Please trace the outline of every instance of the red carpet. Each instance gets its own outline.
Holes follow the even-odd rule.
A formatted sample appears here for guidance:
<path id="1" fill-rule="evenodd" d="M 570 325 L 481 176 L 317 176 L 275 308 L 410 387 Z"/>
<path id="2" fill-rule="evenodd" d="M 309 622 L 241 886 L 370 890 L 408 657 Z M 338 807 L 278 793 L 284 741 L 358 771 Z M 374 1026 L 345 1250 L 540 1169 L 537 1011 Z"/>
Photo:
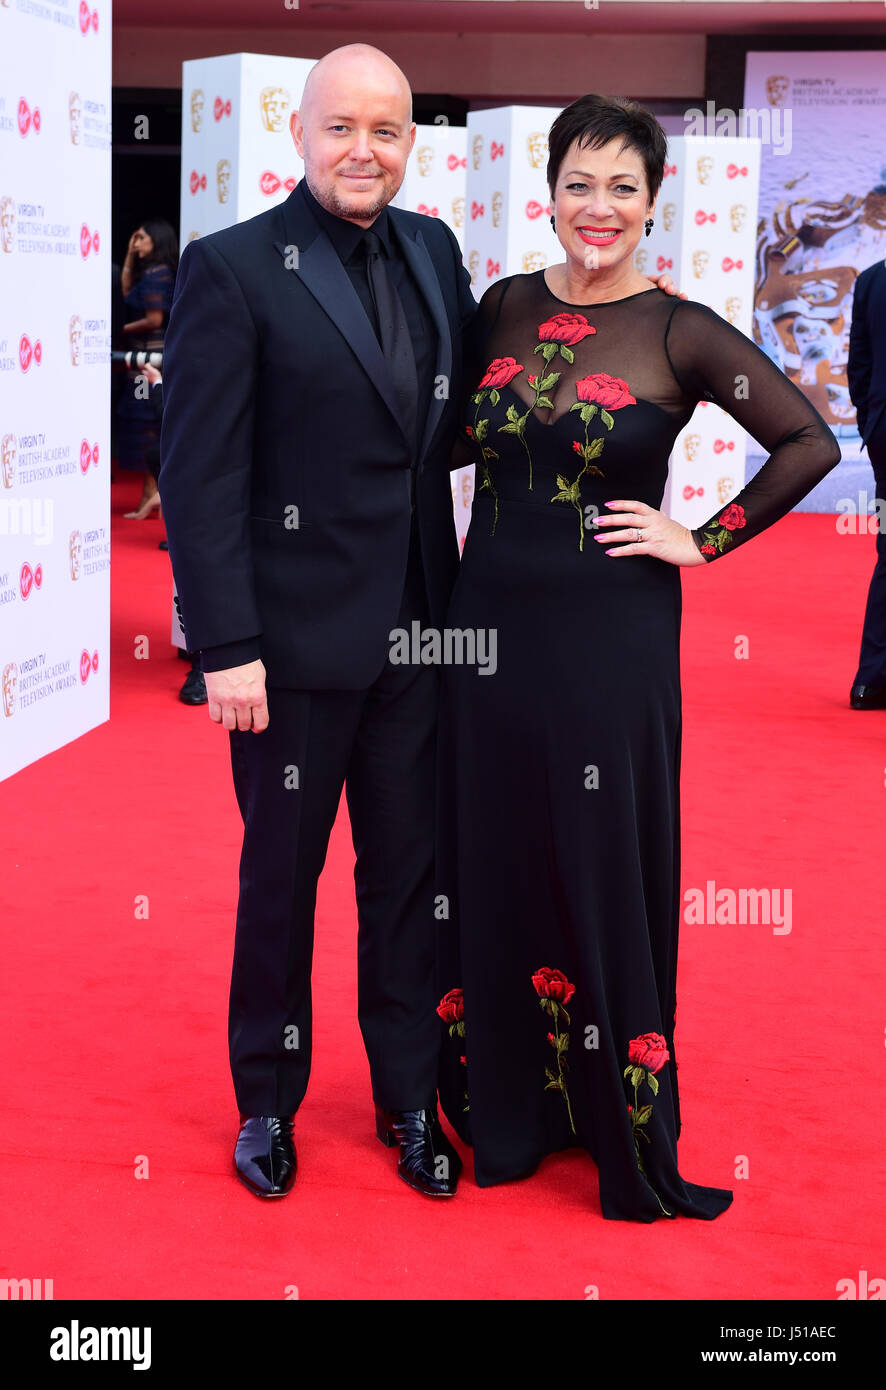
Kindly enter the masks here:
<path id="1" fill-rule="evenodd" d="M 138 489 L 128 478 L 113 487 L 111 722 L 12 778 L 4 786 L 2 1050 L 5 1066 L 0 1191 L 4 1220 L 0 1276 L 53 1279 L 55 1298 L 282 1299 L 294 1284 L 302 1299 L 583 1299 L 592 1285 L 603 1299 L 835 1298 L 840 1279 L 886 1276 L 881 1204 L 884 957 L 881 940 L 886 712 L 852 713 L 847 704 L 874 550 L 873 538 L 838 536 L 830 516 L 795 515 L 706 570 L 684 571 L 684 887 L 792 889 L 792 931 L 778 936 L 768 926 L 683 926 L 677 1026 L 684 1122 L 679 1158 L 684 1178 L 735 1189 L 734 1205 L 713 1224 L 682 1219 L 645 1226 L 601 1220 L 594 1166 L 579 1152 L 550 1159 L 530 1180 L 480 1191 L 467 1170 L 456 1200 L 437 1204 L 410 1191 L 395 1176 L 395 1159 L 374 1137 L 367 1068 L 356 1021 L 352 855 L 345 813 L 339 817 L 320 891 L 315 968 L 315 1064 L 308 1096 L 296 1122 L 299 1180 L 287 1199 L 264 1206 L 235 1181 L 231 1159 L 237 1119 L 227 1062 L 226 1014 L 240 832 L 223 731 L 175 697 L 187 669 L 169 645 L 171 582 L 161 523 L 122 520 Z M 135 659 L 136 639 L 150 638 L 150 659 Z M 749 660 L 733 656 L 740 635 L 748 638 Z M 148 896 L 148 919 L 135 916 L 138 895 Z"/>

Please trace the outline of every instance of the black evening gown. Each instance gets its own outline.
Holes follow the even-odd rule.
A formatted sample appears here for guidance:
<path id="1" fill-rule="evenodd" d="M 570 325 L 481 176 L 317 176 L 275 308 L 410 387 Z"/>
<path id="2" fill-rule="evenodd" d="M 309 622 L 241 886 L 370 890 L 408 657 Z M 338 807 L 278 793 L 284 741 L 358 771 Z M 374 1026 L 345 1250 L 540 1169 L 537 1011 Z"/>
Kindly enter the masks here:
<path id="1" fill-rule="evenodd" d="M 672 443 L 701 399 L 717 401 L 771 453 L 757 477 L 692 536 L 710 563 L 782 516 L 840 459 L 835 439 L 809 402 L 751 341 L 709 309 L 654 289 L 594 306 L 569 305 L 552 295 L 541 272 L 500 279 L 483 297 L 476 318 L 465 429 L 477 466 L 472 518 L 447 621 L 454 645 L 443 673 L 439 746 L 438 959 L 443 1034 L 440 1097 L 446 1117 L 474 1150 L 476 1181 L 483 1187 L 530 1174 L 547 1154 L 578 1145 L 596 1160 L 603 1217 L 647 1222 L 677 1213 L 711 1220 L 731 1203 L 732 1192 L 685 1181 L 676 1165 L 680 1118 L 674 1040 L 680 884 L 680 568 L 650 556 L 607 556 L 593 529 L 593 510 L 608 500 L 637 499 L 660 508 Z M 475 664 L 458 664 L 459 630 L 475 640 Z"/>

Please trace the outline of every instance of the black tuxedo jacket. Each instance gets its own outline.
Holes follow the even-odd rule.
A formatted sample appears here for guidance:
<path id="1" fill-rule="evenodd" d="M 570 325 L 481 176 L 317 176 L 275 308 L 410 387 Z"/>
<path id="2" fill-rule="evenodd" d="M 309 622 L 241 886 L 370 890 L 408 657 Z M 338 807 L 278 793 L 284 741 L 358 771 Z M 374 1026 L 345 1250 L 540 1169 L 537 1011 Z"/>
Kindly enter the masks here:
<path id="1" fill-rule="evenodd" d="M 859 430 L 866 444 L 879 432 L 886 440 L 886 264 L 879 262 L 860 273 L 855 284 L 847 371 L 850 396 L 856 408 Z"/>
<path id="2" fill-rule="evenodd" d="M 449 464 L 462 400 L 462 337 L 473 321 L 477 307 L 456 240 L 444 222 L 390 207 L 393 232 L 435 323 L 437 383 L 417 457 L 411 457 L 385 358 L 349 275 L 297 186 L 283 205 L 189 244 L 182 254 L 164 347 L 164 398 L 159 485 L 188 650 L 257 639 L 269 684 L 297 688 L 359 689 L 369 687 L 384 665 L 403 593 L 413 506 L 419 530 L 431 623 L 441 628 L 459 560 L 452 510 Z"/>

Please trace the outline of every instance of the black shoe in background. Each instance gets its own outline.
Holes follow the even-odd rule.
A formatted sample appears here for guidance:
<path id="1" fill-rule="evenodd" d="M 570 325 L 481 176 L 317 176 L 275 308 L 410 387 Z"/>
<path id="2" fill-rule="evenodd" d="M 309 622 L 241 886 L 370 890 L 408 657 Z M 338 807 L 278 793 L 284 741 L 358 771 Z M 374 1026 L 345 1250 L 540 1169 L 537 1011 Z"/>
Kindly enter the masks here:
<path id="1" fill-rule="evenodd" d="M 201 705 L 208 702 L 208 696 L 202 671 L 195 665 L 188 674 L 178 694 L 181 701 L 189 705 Z"/>

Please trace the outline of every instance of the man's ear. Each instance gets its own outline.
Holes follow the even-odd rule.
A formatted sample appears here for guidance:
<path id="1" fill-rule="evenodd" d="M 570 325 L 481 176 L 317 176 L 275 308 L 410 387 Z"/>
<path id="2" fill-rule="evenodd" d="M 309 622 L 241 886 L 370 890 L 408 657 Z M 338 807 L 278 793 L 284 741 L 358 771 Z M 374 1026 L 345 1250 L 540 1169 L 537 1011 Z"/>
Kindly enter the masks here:
<path id="1" fill-rule="evenodd" d="M 410 126 L 409 149 L 409 154 L 412 151 L 417 133 L 417 124 L 413 121 Z"/>
<path id="2" fill-rule="evenodd" d="M 290 114 L 289 127 L 291 136 L 295 145 L 296 150 L 299 156 L 303 158 L 303 128 L 297 109 Z"/>

